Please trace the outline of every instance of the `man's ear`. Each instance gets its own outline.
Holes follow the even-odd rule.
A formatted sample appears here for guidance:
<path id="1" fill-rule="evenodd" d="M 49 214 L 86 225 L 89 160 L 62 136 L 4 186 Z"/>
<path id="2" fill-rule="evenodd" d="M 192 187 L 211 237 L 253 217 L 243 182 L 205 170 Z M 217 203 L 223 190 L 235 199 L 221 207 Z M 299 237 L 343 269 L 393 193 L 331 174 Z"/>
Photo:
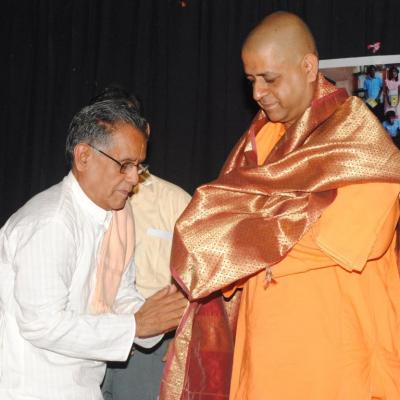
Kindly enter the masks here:
<path id="1" fill-rule="evenodd" d="M 81 172 L 86 170 L 88 166 L 88 162 L 91 157 L 92 157 L 93 153 L 93 151 L 91 147 L 84 143 L 78 143 L 74 148 L 74 163 L 77 170 Z"/>
<path id="2" fill-rule="evenodd" d="M 317 78 L 318 74 L 319 61 L 317 56 L 315 54 L 309 53 L 304 56 L 303 61 L 303 66 L 304 70 L 306 73 L 308 82 L 315 82 Z"/>
<path id="3" fill-rule="evenodd" d="M 148 122 L 146 125 L 146 132 L 148 139 L 150 136 L 150 131 L 151 133 L 150 125 Z"/>

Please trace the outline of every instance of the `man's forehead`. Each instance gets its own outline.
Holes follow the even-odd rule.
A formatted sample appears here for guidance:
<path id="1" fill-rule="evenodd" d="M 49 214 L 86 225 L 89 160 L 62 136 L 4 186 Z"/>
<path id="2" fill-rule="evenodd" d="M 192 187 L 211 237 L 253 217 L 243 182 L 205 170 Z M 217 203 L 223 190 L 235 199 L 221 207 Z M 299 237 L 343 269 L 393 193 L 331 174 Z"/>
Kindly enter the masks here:
<path id="1" fill-rule="evenodd" d="M 147 139 L 147 134 L 133 124 L 126 122 L 119 122 L 115 124 L 111 133 L 114 139 L 118 137 L 118 138 L 127 140 L 131 140 L 131 139 L 136 141 L 138 140 L 142 141 L 142 140 L 146 141 Z"/>
<path id="2" fill-rule="evenodd" d="M 251 69 L 251 73 L 260 74 L 270 73 L 275 74 L 282 70 L 282 66 L 288 64 L 289 60 L 284 49 L 279 49 L 273 44 L 266 43 L 262 46 L 258 46 L 244 47 L 242 51 L 242 58 L 246 74 Z"/>
<path id="3" fill-rule="evenodd" d="M 115 126 L 115 128 L 111 134 L 112 138 L 111 146 L 115 148 L 120 154 L 124 153 L 128 156 L 132 151 L 136 153 L 141 149 L 146 148 L 147 141 L 146 134 L 134 126 L 128 123 L 121 123 Z"/>

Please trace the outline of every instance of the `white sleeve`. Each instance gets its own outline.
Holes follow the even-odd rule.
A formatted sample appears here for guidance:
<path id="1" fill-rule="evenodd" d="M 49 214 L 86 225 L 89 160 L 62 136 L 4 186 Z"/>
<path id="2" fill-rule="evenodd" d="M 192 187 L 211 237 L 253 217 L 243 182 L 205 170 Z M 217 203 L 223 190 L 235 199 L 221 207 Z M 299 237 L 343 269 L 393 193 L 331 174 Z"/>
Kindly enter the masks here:
<path id="1" fill-rule="evenodd" d="M 68 356 L 78 358 L 99 360 L 122 361 L 128 357 L 135 335 L 135 321 L 133 315 L 104 314 L 100 315 L 81 314 L 67 309 L 69 298 L 69 290 L 76 265 L 76 245 L 70 232 L 63 223 L 56 221 L 50 221 L 32 232 L 28 230 L 18 242 L 13 265 L 15 273 L 14 295 L 17 303 L 16 318 L 22 336 L 34 346 Z"/>
<path id="2" fill-rule="evenodd" d="M 137 290 L 135 284 L 135 272 L 136 266 L 132 260 L 122 278 L 121 283 L 114 305 L 114 312 L 118 314 L 129 314 L 131 315 L 137 312 L 143 304 L 145 300 L 141 294 Z M 140 346 L 146 348 L 150 348 L 154 346 L 162 339 L 163 334 L 147 338 L 141 338 L 135 337 L 134 342 Z"/>

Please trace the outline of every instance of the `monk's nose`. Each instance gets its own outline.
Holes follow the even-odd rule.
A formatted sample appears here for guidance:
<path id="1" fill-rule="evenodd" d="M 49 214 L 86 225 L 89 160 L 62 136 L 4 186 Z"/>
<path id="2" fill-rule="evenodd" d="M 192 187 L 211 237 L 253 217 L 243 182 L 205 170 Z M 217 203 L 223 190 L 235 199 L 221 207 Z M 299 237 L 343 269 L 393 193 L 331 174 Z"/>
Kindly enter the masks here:
<path id="1" fill-rule="evenodd" d="M 253 85 L 253 97 L 255 101 L 259 101 L 260 99 L 268 94 L 268 86 L 264 83 L 255 81 Z"/>

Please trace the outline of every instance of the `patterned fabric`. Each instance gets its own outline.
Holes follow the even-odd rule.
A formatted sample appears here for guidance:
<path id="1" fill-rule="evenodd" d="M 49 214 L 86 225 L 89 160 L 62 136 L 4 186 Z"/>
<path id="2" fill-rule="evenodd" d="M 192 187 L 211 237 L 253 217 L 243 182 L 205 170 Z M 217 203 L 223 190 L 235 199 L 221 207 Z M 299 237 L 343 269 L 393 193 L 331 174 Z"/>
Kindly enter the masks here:
<path id="1" fill-rule="evenodd" d="M 196 382 L 198 376 L 209 370 L 208 362 L 215 364 L 215 353 L 210 360 L 207 354 L 194 339 L 194 329 L 200 329 L 197 323 L 198 315 L 206 313 L 202 308 L 223 307 L 223 300 L 218 296 L 204 305 L 199 300 L 263 269 L 267 269 L 281 260 L 319 218 L 322 212 L 336 197 L 336 188 L 354 183 L 373 182 L 400 182 L 400 154 L 386 134 L 376 134 L 384 129 L 359 98 L 353 97 L 348 98 L 344 90 L 337 90 L 320 76 L 315 97 L 311 105 L 297 122 L 288 129 L 262 166 L 258 167 L 256 155 L 252 150 L 251 138 L 268 122 L 263 112 L 259 112 L 248 131 L 240 140 L 226 162 L 218 179 L 199 188 L 176 226 L 172 252 L 173 275 L 192 300 L 198 300 L 191 303 L 178 331 L 174 350 L 170 355 L 166 366 L 160 398 L 164 400 L 191 399 L 228 399 L 228 392 L 223 380 L 215 373 L 216 380 Z M 229 336 L 219 318 L 235 320 L 237 307 L 233 307 L 232 315 L 222 313 L 217 317 L 211 312 L 208 319 L 204 318 L 204 329 L 215 342 L 220 338 Z M 224 346 L 218 354 L 222 366 L 231 361 L 233 348 L 227 350 Z M 201 366 L 191 369 L 190 361 L 195 351 L 201 355 Z M 228 367 L 225 374 L 231 374 Z"/>

